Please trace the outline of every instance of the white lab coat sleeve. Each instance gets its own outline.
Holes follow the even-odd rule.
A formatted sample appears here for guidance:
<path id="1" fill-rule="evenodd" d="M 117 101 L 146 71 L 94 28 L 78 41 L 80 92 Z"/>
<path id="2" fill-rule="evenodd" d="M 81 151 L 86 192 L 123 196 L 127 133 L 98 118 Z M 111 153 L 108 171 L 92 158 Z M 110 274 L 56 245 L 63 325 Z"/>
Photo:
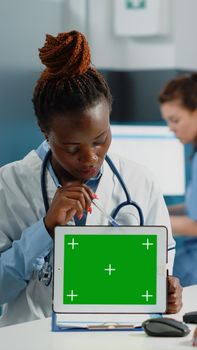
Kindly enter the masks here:
<path id="1" fill-rule="evenodd" d="M 151 188 L 149 195 L 149 198 L 147 207 L 147 211 L 146 215 L 145 224 L 150 225 L 161 225 L 166 226 L 168 233 L 168 261 L 167 265 L 168 273 L 172 276 L 174 260 L 175 252 L 175 240 L 173 239 L 170 219 L 167 207 L 160 189 L 157 183 L 157 181 L 153 180 Z"/>
<path id="2" fill-rule="evenodd" d="M 13 241 L 10 247 L 4 251 L 0 255 L 0 304 L 6 303 L 16 298 L 23 289 L 26 288 L 27 284 L 31 277 L 33 270 L 37 268 L 35 267 L 40 265 L 40 257 L 44 262 L 44 258 L 52 248 L 52 243 L 53 241 L 46 230 L 45 226 L 42 219 L 41 219 L 23 231 L 20 239 Z M 2 233 L 0 237 L 3 237 Z"/>

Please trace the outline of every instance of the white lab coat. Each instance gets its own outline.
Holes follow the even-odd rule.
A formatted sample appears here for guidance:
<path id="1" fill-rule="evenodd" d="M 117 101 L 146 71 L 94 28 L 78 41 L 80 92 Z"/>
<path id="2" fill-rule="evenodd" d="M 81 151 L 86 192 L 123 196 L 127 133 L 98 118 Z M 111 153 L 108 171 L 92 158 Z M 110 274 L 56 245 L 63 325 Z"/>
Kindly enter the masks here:
<path id="1" fill-rule="evenodd" d="M 12 241 L 20 239 L 22 231 L 46 215 L 45 214 L 40 183 L 40 175 L 42 162 L 35 151 L 31 151 L 23 160 L 12 163 L 0 168 L 0 253 L 4 252 L 12 246 Z M 142 166 L 114 155 L 110 155 L 128 187 L 132 198 L 138 203 L 143 212 L 145 225 L 165 225 L 168 229 L 168 239 L 169 245 L 173 245 L 174 241 L 172 237 L 168 213 L 163 198 L 157 185 L 148 171 Z M 0 320 L 0 326 L 23 322 L 50 316 L 51 315 L 52 293 L 52 286 L 47 287 L 36 278 L 36 274 L 32 273 L 32 276 L 25 289 L 13 300 L 4 306 L 4 313 Z M 120 202 L 125 200 L 125 195 L 119 183 L 106 162 L 104 162 L 103 170 L 103 174 L 96 192 L 99 198 L 100 203 L 104 206 L 107 212 L 111 213 Z M 108 225 L 107 221 L 98 210 L 97 208 L 93 207 L 93 213 L 87 216 L 87 225 Z M 122 216 L 125 225 L 134 225 L 139 224 L 138 214 L 135 209 L 128 207 L 126 214 Z M 50 203 L 54 195 L 56 187 L 48 171 L 47 172 L 47 191 Z M 174 256 L 174 251 L 171 251 L 169 259 L 171 272 Z"/>

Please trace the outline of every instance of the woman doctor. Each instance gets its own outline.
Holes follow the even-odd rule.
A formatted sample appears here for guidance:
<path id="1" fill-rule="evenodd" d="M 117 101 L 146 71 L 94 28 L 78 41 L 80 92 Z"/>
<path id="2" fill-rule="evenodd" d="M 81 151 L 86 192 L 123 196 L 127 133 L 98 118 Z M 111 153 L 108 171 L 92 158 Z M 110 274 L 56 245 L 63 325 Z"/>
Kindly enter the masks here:
<path id="1" fill-rule="evenodd" d="M 170 206 L 169 209 L 173 234 L 177 235 L 177 248 L 175 257 L 174 272 L 175 276 L 178 276 L 183 286 L 197 284 L 197 199 L 197 117 L 197 73 L 195 74 L 181 76 L 169 82 L 160 93 L 159 99 L 162 116 L 171 129 L 183 144 L 193 144 L 193 153 L 191 163 L 191 178 L 186 195 L 185 203 L 174 206 Z"/>
<path id="2" fill-rule="evenodd" d="M 51 284 L 44 283 L 39 275 L 47 256 L 52 263 L 52 253 L 54 229 L 55 225 L 107 225 L 108 221 L 97 208 L 92 206 L 92 199 L 96 198 L 110 215 L 119 203 L 125 200 L 125 196 L 120 184 L 105 160 L 111 141 L 111 135 L 109 119 L 111 108 L 111 95 L 107 84 L 103 77 L 90 63 L 90 53 L 87 41 L 81 33 L 74 31 L 62 33 L 55 37 L 47 35 L 44 47 L 39 50 L 41 61 L 46 67 L 36 85 L 33 97 L 33 103 L 39 126 L 46 140 L 37 149 L 32 151 L 23 159 L 3 167 L 0 171 L 0 202 L 1 206 L 0 229 L 0 304 L 4 304 L 3 315 L 0 321 L 1 326 L 37 319 L 50 316 L 52 300 L 51 291 Z M 119 172 L 128 186 L 131 196 L 141 207 L 146 225 L 166 225 L 169 230 L 169 244 L 172 248 L 174 244 L 171 234 L 168 213 L 159 189 L 146 169 L 132 162 L 110 155 Z M 181 288 L 177 279 L 169 276 L 168 283 L 168 313 L 178 312 L 182 306 L 181 295 Z M 134 207 L 127 207 L 118 220 L 126 225 L 139 225 L 139 217 Z M 47 153 L 49 157 L 45 176 L 47 197 L 49 201 L 49 208 L 46 213 L 42 195 L 40 175 L 43 161 Z M 169 252 L 169 262 L 172 269 L 174 249 Z"/>

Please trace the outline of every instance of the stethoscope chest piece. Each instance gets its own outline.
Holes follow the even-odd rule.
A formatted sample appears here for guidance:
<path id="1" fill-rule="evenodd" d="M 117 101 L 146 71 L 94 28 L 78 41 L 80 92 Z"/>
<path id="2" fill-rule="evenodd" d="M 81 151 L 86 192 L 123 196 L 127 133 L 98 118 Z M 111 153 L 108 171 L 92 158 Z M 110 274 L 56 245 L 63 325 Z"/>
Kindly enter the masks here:
<path id="1" fill-rule="evenodd" d="M 52 268 L 51 264 L 47 261 L 46 260 L 41 270 L 39 271 L 38 276 L 39 281 L 41 281 L 46 285 L 44 286 L 49 286 L 51 282 L 52 276 Z"/>

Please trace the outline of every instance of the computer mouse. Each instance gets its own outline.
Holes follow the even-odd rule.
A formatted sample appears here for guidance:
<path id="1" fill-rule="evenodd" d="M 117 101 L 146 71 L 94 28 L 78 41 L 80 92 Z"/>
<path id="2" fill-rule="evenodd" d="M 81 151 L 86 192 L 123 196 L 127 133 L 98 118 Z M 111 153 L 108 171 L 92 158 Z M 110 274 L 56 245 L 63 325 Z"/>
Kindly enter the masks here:
<path id="1" fill-rule="evenodd" d="M 190 331 L 189 327 L 184 323 L 178 321 L 174 319 L 165 317 L 159 317 L 155 318 L 151 318 L 147 320 L 142 323 L 142 326 L 147 335 L 151 336 L 166 337 L 182 337 L 187 335 Z"/>

